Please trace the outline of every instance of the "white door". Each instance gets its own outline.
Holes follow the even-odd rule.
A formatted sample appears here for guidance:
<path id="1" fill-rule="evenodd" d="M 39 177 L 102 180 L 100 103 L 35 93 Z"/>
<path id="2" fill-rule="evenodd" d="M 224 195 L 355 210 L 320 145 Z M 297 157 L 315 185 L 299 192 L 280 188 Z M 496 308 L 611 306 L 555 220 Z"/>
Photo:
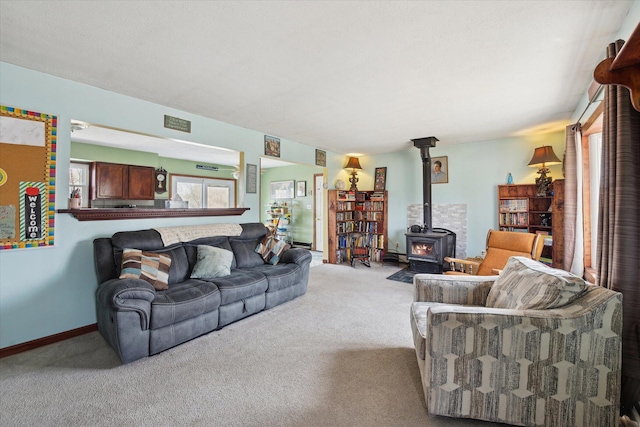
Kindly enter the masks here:
<path id="1" fill-rule="evenodd" d="M 314 174 L 314 186 L 315 190 L 314 197 L 314 216 L 315 220 L 314 225 L 314 250 L 319 251 L 323 251 L 323 217 L 324 209 L 323 202 L 324 190 L 323 185 L 324 181 L 323 174 Z"/>

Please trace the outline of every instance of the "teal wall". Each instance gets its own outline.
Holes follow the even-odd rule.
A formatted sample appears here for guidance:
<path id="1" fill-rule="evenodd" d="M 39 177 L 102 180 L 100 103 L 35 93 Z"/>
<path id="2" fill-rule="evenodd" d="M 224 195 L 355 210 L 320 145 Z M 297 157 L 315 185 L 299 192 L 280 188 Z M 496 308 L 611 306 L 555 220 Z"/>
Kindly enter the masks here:
<path id="1" fill-rule="evenodd" d="M 299 181 L 306 181 L 307 196 L 303 197 L 296 197 L 288 202 L 292 207 L 292 222 L 293 240 L 298 242 L 313 243 L 314 210 L 313 209 L 314 197 L 313 193 L 314 181 L 313 175 L 323 173 L 323 167 L 304 165 L 296 165 L 292 166 L 288 166 L 264 169 L 261 178 L 261 186 L 260 190 L 262 203 L 261 219 L 263 223 L 270 217 L 264 213 L 273 200 L 270 197 L 270 182 L 277 181 L 293 180 L 297 183 Z"/>
<path id="2" fill-rule="evenodd" d="M 508 172 L 512 173 L 515 184 L 535 183 L 537 168 L 527 167 L 535 148 L 544 145 L 550 145 L 561 160 L 564 152 L 564 131 L 534 136 L 511 138 L 498 140 L 465 144 L 441 144 L 429 150 L 432 157 L 447 156 L 449 183 L 432 185 L 432 204 L 467 204 L 467 255 L 472 256 L 479 255 L 484 248 L 487 230 L 497 227 L 497 185 L 506 184 Z M 407 204 L 422 204 L 422 186 L 415 183 L 422 183 L 422 164 L 419 149 L 411 147 L 403 151 L 362 158 L 361 163 L 365 172 L 359 174 L 360 180 L 358 188 L 367 190 L 373 188 L 373 173 L 376 167 L 387 166 L 387 180 L 386 184 L 389 200 L 389 226 L 388 237 L 392 246 L 398 241 L 400 253 L 404 253 L 405 248 L 406 218 Z M 563 178 L 561 165 L 550 166 L 551 175 L 554 179 Z M 433 226 L 439 227 L 434 221 Z"/>

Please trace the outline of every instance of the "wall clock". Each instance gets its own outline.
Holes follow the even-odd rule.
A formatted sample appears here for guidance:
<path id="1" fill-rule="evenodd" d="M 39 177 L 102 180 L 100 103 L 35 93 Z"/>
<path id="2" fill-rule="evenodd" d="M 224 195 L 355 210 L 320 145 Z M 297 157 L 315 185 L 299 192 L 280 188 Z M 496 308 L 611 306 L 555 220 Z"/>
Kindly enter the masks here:
<path id="1" fill-rule="evenodd" d="M 161 167 L 161 168 L 155 170 L 155 192 L 158 193 L 162 193 L 166 192 L 166 188 L 167 182 L 166 178 L 167 174 L 167 171 L 165 170 Z"/>

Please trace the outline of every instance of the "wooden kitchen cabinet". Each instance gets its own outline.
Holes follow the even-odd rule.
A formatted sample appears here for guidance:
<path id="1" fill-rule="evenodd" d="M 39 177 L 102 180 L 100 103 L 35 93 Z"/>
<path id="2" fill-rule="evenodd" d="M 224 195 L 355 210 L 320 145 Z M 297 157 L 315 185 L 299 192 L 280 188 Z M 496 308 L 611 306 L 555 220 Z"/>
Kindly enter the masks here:
<path id="1" fill-rule="evenodd" d="M 154 168 L 150 167 L 110 163 L 98 162 L 94 162 L 91 166 L 91 177 L 92 199 L 147 200 L 153 200 L 155 191 L 154 172 Z"/>
<path id="2" fill-rule="evenodd" d="M 155 192 L 155 177 L 154 168 L 150 167 L 136 166 L 129 165 L 128 168 L 128 199 L 133 200 L 153 200 Z"/>

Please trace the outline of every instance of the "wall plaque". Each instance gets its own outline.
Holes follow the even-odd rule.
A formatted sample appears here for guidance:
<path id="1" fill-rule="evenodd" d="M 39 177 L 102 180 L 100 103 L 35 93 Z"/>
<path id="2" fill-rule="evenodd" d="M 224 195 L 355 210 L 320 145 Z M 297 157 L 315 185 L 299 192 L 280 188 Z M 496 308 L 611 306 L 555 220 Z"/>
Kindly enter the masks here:
<path id="1" fill-rule="evenodd" d="M 197 164 L 195 169 L 199 169 L 211 171 L 218 171 L 219 169 L 219 168 L 214 166 L 204 165 Z"/>
<path id="2" fill-rule="evenodd" d="M 167 128 L 189 133 L 191 132 L 191 121 L 167 115 L 164 115 L 164 127 Z"/>

